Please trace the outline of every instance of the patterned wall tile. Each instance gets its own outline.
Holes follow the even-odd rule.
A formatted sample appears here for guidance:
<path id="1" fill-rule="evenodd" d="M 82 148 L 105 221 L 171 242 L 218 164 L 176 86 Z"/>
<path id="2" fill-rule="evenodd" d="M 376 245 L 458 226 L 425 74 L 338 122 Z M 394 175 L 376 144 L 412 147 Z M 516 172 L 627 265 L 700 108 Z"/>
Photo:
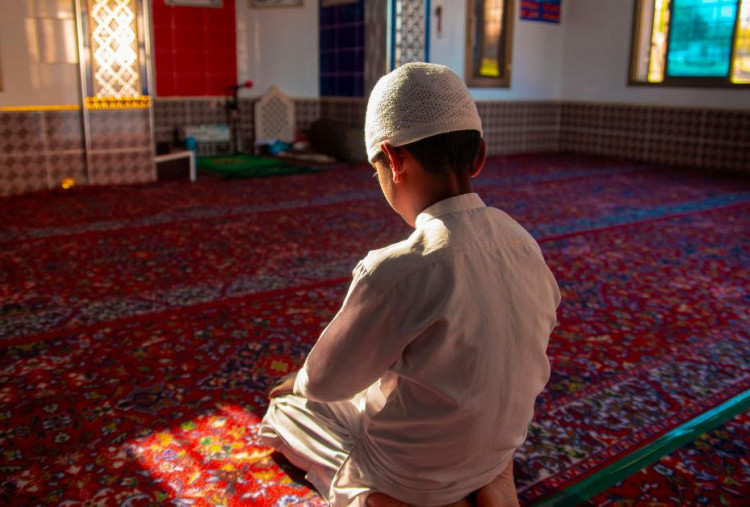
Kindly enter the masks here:
<path id="1" fill-rule="evenodd" d="M 46 189 L 48 186 L 47 174 L 44 154 L 40 152 L 36 154 L 12 155 L 0 155 L 0 195 L 12 195 Z"/>
<path id="2" fill-rule="evenodd" d="M 703 139 L 744 144 L 750 144 L 750 111 L 709 110 L 704 113 L 703 133 Z"/>
<path id="3" fill-rule="evenodd" d="M 477 109 L 482 120 L 483 130 L 522 129 L 526 128 L 526 122 L 527 102 L 477 102 Z"/>
<path id="4" fill-rule="evenodd" d="M 590 153 L 597 153 L 601 133 L 593 129 L 562 129 L 560 136 L 560 149 L 565 152 Z"/>
<path id="5" fill-rule="evenodd" d="M 86 165 L 85 154 L 82 150 L 76 153 L 47 153 L 46 160 L 49 188 L 59 188 L 65 178 L 72 178 L 77 185 L 86 184 L 87 180 L 86 175 Z"/>
<path id="6" fill-rule="evenodd" d="M 491 140 L 484 139 L 488 146 L 488 154 L 493 155 L 504 155 L 524 152 L 525 148 L 525 131 L 514 129 L 499 130 L 491 132 Z"/>
<path id="7" fill-rule="evenodd" d="M 320 116 L 326 118 L 334 119 L 350 125 L 363 126 L 366 111 L 367 99 L 359 98 L 352 98 L 350 99 L 322 99 L 320 107 Z"/>
<path id="8" fill-rule="evenodd" d="M 585 103 L 563 103 L 561 111 L 561 129 L 579 128 L 592 129 L 596 129 L 600 128 L 600 122 L 602 105 Z"/>
<path id="9" fill-rule="evenodd" d="M 547 129 L 527 130 L 525 134 L 524 147 L 524 152 L 559 152 L 560 142 L 559 130 L 556 128 Z"/>
<path id="10" fill-rule="evenodd" d="M 123 109 L 121 110 L 93 110 L 89 112 L 92 151 L 106 150 L 143 148 L 150 147 L 152 143 L 150 127 L 149 109 Z"/>
<path id="11" fill-rule="evenodd" d="M 44 113 L 44 123 L 46 138 L 46 147 L 48 151 L 79 151 L 84 149 L 83 118 L 81 111 L 48 111 Z"/>
<path id="12" fill-rule="evenodd" d="M 204 100 L 192 100 L 186 101 L 186 117 L 187 125 L 195 125 L 224 123 L 228 122 L 227 110 L 228 98 L 208 98 Z"/>
<path id="13" fill-rule="evenodd" d="M 700 166 L 706 168 L 714 169 L 722 171 L 741 172 L 747 173 L 750 172 L 750 144 L 739 145 L 731 143 L 705 142 L 702 147 Z"/>
<path id="14" fill-rule="evenodd" d="M 43 152 L 44 148 L 44 139 L 43 116 L 43 112 L 10 112 L 6 113 L 0 113 L 0 155 L 31 153 L 36 153 Z"/>
<path id="15" fill-rule="evenodd" d="M 621 133 L 633 133 L 642 134 L 648 130 L 650 123 L 649 107 L 640 106 L 618 105 L 604 105 L 601 110 L 601 128 L 605 130 Z"/>
<path id="16" fill-rule="evenodd" d="M 701 126 L 703 118 L 703 110 L 696 109 L 661 107 L 654 107 L 651 112 L 651 117 L 650 132 L 652 136 L 657 137 L 682 138 L 701 138 Z"/>
<path id="17" fill-rule="evenodd" d="M 651 162 L 661 163 L 671 165 L 698 166 L 701 162 L 701 151 L 702 143 L 692 139 L 680 140 L 682 139 L 656 138 L 649 139 L 649 141 L 646 153 L 646 159 Z"/>
<path id="18" fill-rule="evenodd" d="M 131 151 L 92 153 L 92 166 L 89 171 L 90 177 L 90 184 L 102 185 L 107 184 L 129 184 L 149 182 L 157 180 L 151 150 L 134 150 Z"/>
<path id="19" fill-rule="evenodd" d="M 647 155 L 647 139 L 645 135 L 613 133 L 603 132 L 600 137 L 596 149 L 596 153 L 602 155 L 620 158 L 627 158 L 635 160 L 645 160 Z"/>
<path id="20" fill-rule="evenodd" d="M 183 100 L 171 100 L 155 98 L 153 103 L 154 115 L 154 120 L 157 125 L 183 125 L 187 124 L 187 101 Z"/>
<path id="21" fill-rule="evenodd" d="M 559 129 L 561 110 L 560 105 L 555 102 L 528 102 L 526 110 L 526 126 L 528 129 L 535 128 L 550 128 Z"/>
<path id="22" fill-rule="evenodd" d="M 247 153 L 252 153 L 254 144 L 255 134 L 255 121 L 254 106 L 258 99 L 241 99 L 239 102 L 238 128 L 237 132 L 239 137 L 241 150 Z"/>
<path id="23" fill-rule="evenodd" d="M 303 131 L 307 130 L 313 121 L 320 117 L 320 101 L 313 99 L 299 99 L 295 101 L 295 120 L 297 131 Z"/>

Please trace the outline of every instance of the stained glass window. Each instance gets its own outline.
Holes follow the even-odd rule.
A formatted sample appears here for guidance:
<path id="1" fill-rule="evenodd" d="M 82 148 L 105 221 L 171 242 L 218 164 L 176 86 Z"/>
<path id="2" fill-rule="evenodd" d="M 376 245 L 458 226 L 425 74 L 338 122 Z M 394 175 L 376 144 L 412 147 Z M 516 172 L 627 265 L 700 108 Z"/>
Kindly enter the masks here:
<path id="1" fill-rule="evenodd" d="M 733 63 L 732 82 L 739 83 L 750 84 L 750 1 L 743 0 L 741 3 L 738 24 L 735 41 L 735 48 L 733 58 Z"/>
<path id="2" fill-rule="evenodd" d="M 673 76 L 725 77 L 729 75 L 734 29 L 737 12 L 737 0 L 672 0 L 672 10 L 671 32 L 668 49 L 666 75 Z"/>
<path id="3" fill-rule="evenodd" d="M 468 0 L 467 5 L 467 18 L 470 41 L 466 49 L 466 77 L 468 86 L 487 87 L 497 87 L 508 86 L 510 81 L 510 49 L 512 18 L 509 0 Z"/>
<path id="4" fill-rule="evenodd" d="M 683 85 L 726 85 L 750 83 L 750 0 L 638 0 L 631 77 L 632 82 Z"/>

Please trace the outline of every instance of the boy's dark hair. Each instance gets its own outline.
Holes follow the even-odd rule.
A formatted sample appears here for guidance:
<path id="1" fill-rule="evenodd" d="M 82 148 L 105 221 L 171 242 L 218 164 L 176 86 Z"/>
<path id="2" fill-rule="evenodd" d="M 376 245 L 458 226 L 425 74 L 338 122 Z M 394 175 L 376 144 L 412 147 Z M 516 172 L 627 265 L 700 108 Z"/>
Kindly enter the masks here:
<path id="1" fill-rule="evenodd" d="M 423 167 L 425 171 L 434 174 L 448 173 L 452 171 L 459 175 L 465 172 L 471 172 L 474 167 L 474 163 L 480 151 L 481 143 L 481 136 L 477 130 L 462 130 L 436 135 L 401 146 L 412 154 Z M 385 154 L 380 152 L 373 161 L 382 160 Z"/>

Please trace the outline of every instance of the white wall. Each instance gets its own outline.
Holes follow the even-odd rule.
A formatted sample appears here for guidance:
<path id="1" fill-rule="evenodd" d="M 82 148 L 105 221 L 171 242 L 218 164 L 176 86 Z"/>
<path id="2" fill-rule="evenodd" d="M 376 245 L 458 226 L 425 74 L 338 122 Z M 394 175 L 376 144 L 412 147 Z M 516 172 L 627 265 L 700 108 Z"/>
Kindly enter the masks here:
<path id="1" fill-rule="evenodd" d="M 565 24 L 554 24 L 519 20 L 520 2 L 514 2 L 516 6 L 513 23 L 513 46 L 511 80 L 511 88 L 497 89 L 471 88 L 471 93 L 476 100 L 559 100 L 561 93 L 561 79 L 563 52 L 563 41 Z M 460 75 L 465 77 L 465 58 L 464 49 L 466 37 L 466 0 L 433 0 L 431 17 L 430 62 L 447 65 Z M 443 10 L 442 34 L 438 37 L 436 18 L 434 13 L 436 6 L 441 6 Z M 563 5 L 563 13 L 568 4 L 577 0 L 567 0 Z"/>
<path id="2" fill-rule="evenodd" d="M 509 89 L 471 89 L 476 100 L 572 100 L 750 109 L 750 90 L 722 90 L 698 88 L 665 88 L 627 85 L 634 0 L 566 0 L 562 5 L 562 23 L 558 25 L 520 20 L 515 2 L 512 81 Z M 0 93 L 0 106 L 59 105 L 79 105 L 79 84 L 75 50 L 73 0 L 0 0 L 0 61 L 3 83 Z M 255 87 L 240 93 L 257 97 L 273 84 L 292 97 L 314 98 L 319 96 L 318 59 L 318 1 L 306 0 L 301 8 L 250 8 L 248 0 L 236 0 L 239 81 L 252 80 Z M 430 61 L 447 65 L 464 75 L 465 0 L 432 0 Z M 438 38 L 434 8 L 443 7 L 443 31 Z"/>
<path id="3" fill-rule="evenodd" d="M 305 0 L 302 7 L 284 7 L 250 8 L 248 0 L 236 0 L 237 32 L 237 66 L 239 83 L 250 79 L 254 84 L 253 89 L 241 91 L 241 96 L 259 96 L 272 86 L 276 86 L 287 95 L 299 98 L 313 98 L 319 96 L 318 0 Z"/>
<path id="4" fill-rule="evenodd" d="M 562 76 L 562 100 L 644 104 L 655 104 L 743 109 L 750 109 L 750 90 L 664 87 L 627 86 L 634 5 L 634 0 L 568 0 L 562 3 L 564 35 L 564 52 Z"/>
<path id="5" fill-rule="evenodd" d="M 0 62 L 3 88 L 0 92 L 0 106 L 21 106 L 80 105 L 80 98 L 73 0 L 0 0 Z"/>

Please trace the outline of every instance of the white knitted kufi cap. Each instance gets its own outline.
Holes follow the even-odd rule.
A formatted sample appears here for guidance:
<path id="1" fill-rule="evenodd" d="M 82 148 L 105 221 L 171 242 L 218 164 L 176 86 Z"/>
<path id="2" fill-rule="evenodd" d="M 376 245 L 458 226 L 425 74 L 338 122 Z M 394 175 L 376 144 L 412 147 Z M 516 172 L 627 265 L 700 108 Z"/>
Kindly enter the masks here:
<path id="1" fill-rule="evenodd" d="M 475 130 L 482 134 L 481 121 L 475 103 L 462 79 L 454 72 L 446 66 L 426 63 L 408 63 L 381 77 L 372 90 L 368 103 L 365 122 L 365 141 L 368 159 L 372 160 L 379 151 L 382 143 L 388 143 L 395 147 L 401 146 L 436 135 L 461 130 Z"/>

